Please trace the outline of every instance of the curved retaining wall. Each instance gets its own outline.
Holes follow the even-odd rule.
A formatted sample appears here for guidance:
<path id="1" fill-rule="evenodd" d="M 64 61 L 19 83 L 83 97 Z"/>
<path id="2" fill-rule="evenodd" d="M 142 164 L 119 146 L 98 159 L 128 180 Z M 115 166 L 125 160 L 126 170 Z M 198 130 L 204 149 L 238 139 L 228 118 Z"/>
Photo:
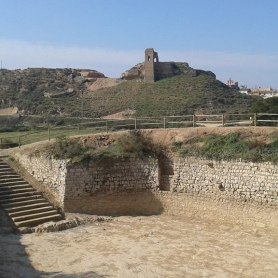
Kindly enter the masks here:
<path id="1" fill-rule="evenodd" d="M 258 205 L 263 208 L 270 207 L 277 207 L 278 203 L 278 166 L 270 163 L 248 163 L 233 161 L 216 161 L 193 158 L 178 159 L 171 161 L 167 159 L 159 161 L 151 159 L 143 160 L 132 159 L 128 160 L 109 160 L 99 162 L 77 163 L 72 163 L 68 161 L 50 159 L 45 157 L 38 157 L 23 155 L 16 155 L 16 159 L 36 178 L 44 184 L 46 189 L 52 192 L 59 202 L 61 208 L 69 212 L 77 212 L 106 215 L 143 215 L 158 214 L 181 215 L 187 212 L 190 206 L 198 208 L 200 203 L 213 204 L 232 204 Z"/>

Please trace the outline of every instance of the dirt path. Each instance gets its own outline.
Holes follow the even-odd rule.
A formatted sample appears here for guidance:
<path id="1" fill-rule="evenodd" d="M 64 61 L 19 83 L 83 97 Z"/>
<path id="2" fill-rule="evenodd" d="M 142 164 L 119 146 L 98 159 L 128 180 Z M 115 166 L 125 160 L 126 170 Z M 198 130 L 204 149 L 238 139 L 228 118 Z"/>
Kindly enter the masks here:
<path id="1" fill-rule="evenodd" d="M 196 218 L 182 217 L 150 216 L 152 217 L 119 217 L 110 222 L 88 225 L 56 233 L 17 235 L 0 235 L 0 273 L 5 273 L 4 277 L 129 277 L 148 277 L 277 277 L 278 266 L 278 236 L 276 231 L 265 228 L 244 226 L 226 223 L 219 223 L 214 219 L 207 221 Z"/>

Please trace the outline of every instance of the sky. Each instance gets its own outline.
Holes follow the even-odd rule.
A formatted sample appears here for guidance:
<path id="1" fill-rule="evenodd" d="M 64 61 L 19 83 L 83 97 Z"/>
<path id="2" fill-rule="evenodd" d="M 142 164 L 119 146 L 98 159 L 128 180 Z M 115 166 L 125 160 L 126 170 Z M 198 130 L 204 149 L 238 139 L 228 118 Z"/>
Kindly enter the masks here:
<path id="1" fill-rule="evenodd" d="M 272 0 L 151 0 L 9 0 L 0 0 L 0 59 L 2 68 L 13 69 L 38 67 L 53 68 L 81 68 L 97 70 L 109 77 L 119 78 L 123 72 L 137 64 L 144 61 L 144 52 L 146 48 L 153 48 L 158 53 L 160 62 L 174 61 L 179 62 L 188 62 L 191 67 L 197 69 L 209 70 L 215 73 L 218 80 L 226 83 L 229 78 L 251 88 L 259 87 L 263 88 L 268 87 L 278 88 L 278 0 Z"/>

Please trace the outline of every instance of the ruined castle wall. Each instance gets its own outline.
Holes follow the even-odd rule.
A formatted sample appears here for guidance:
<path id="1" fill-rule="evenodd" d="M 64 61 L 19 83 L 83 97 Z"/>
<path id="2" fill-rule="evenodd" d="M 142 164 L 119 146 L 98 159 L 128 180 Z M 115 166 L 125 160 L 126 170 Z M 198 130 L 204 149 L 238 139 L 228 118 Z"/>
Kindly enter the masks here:
<path id="1" fill-rule="evenodd" d="M 172 77 L 174 76 L 173 64 L 170 62 L 159 62 L 154 64 L 154 71 L 155 81 L 165 78 Z"/>
<path id="2" fill-rule="evenodd" d="M 144 81 L 147 82 L 151 83 L 155 81 L 155 76 L 154 72 L 155 64 L 157 64 L 158 60 L 158 55 L 156 51 L 155 53 L 153 48 L 149 48 L 145 50 L 145 61 L 144 65 L 145 71 Z"/>

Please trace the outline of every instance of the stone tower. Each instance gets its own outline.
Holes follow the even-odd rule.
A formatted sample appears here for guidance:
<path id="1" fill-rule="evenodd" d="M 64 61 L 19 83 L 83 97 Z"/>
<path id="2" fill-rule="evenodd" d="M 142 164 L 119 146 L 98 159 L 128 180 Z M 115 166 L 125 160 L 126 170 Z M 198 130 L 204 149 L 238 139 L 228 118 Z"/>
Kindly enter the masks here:
<path id="1" fill-rule="evenodd" d="M 158 55 L 157 52 L 155 52 L 153 48 L 147 48 L 145 51 L 145 74 L 144 81 L 147 82 L 151 82 L 149 83 L 155 82 L 156 78 L 155 77 L 155 73 L 156 63 L 160 62 L 159 61 Z"/>

